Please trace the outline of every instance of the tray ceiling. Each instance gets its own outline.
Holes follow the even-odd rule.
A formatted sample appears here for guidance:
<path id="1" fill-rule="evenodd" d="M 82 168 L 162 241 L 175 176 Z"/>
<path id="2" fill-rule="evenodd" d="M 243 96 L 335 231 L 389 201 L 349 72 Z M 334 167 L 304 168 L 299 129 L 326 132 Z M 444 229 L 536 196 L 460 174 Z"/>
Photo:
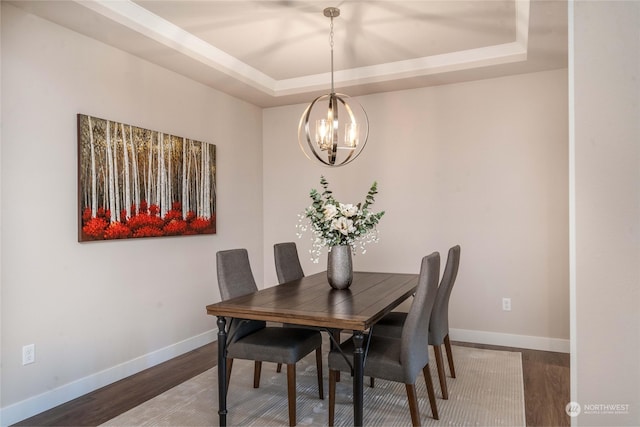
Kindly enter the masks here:
<path id="1" fill-rule="evenodd" d="M 328 91 L 330 83 L 329 19 L 321 13 L 326 6 L 338 6 L 341 11 L 340 17 L 334 19 L 334 65 L 336 90 L 353 96 L 481 79 L 567 67 L 567 3 L 563 0 L 498 0 L 346 1 L 336 2 L 274 0 L 250 1 L 93 0 L 73 1 L 23 1 L 9 2 L 39 16 L 242 99 L 264 107 L 303 102 Z"/>

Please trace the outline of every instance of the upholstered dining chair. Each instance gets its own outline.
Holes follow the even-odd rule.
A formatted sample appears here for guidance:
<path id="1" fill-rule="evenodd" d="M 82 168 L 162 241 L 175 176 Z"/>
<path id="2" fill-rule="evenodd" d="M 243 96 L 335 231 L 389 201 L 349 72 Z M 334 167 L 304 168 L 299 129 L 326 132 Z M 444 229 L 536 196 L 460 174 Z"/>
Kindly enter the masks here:
<path id="1" fill-rule="evenodd" d="M 276 272 L 278 280 L 280 284 L 299 279 L 305 276 L 300 263 L 296 245 L 294 242 L 285 242 L 283 243 L 278 243 L 274 245 L 274 255 Z"/>
<path id="2" fill-rule="evenodd" d="M 439 286 L 429 324 L 429 344 L 433 346 L 443 399 L 448 399 L 448 390 L 443 361 L 441 346 L 445 346 L 449 368 L 452 378 L 456 377 L 455 369 L 449 335 L 448 310 L 450 296 L 457 277 L 460 259 L 460 246 L 456 245 L 449 249 L 447 261 L 441 282 Z M 407 315 L 405 312 L 391 312 L 380 320 L 374 327 L 373 332 L 376 335 L 399 338 Z"/>
<path id="3" fill-rule="evenodd" d="M 435 252 L 422 259 L 420 274 L 415 296 L 405 322 L 399 339 L 369 334 L 365 340 L 366 356 L 364 367 L 364 375 L 405 384 L 412 423 L 415 427 L 421 424 L 415 386 L 416 378 L 422 370 L 424 376 L 432 413 L 434 419 L 439 419 L 429 365 L 428 337 L 429 319 L 437 292 L 440 263 L 440 255 Z M 334 425 L 335 408 L 336 374 L 340 371 L 352 371 L 354 346 L 352 340 L 347 340 L 337 349 L 330 351 L 328 359 L 329 369 L 329 426 Z"/>
<path id="4" fill-rule="evenodd" d="M 227 347 L 227 386 L 228 388 L 234 359 L 255 360 L 254 387 L 259 387 L 261 362 L 283 363 L 287 365 L 287 378 L 289 417 L 289 426 L 295 426 L 297 422 L 296 417 L 296 363 L 315 349 L 319 395 L 320 399 L 324 399 L 322 375 L 322 338 L 318 331 L 299 328 L 287 328 L 267 326 L 266 322 L 233 318 L 230 322 Z M 252 272 L 246 249 L 234 249 L 216 252 L 218 286 L 223 300 L 234 298 L 258 291 Z"/>

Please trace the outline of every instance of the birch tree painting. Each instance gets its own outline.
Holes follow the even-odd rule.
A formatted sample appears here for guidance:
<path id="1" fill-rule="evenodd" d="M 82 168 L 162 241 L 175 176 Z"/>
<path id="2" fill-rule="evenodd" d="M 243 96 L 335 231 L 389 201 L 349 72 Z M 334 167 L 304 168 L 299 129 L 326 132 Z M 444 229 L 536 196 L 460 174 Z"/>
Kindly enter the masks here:
<path id="1" fill-rule="evenodd" d="M 215 145 L 85 115 L 78 114 L 79 166 L 79 241 L 205 234 L 216 233 L 215 197 L 216 191 L 216 154 Z"/>

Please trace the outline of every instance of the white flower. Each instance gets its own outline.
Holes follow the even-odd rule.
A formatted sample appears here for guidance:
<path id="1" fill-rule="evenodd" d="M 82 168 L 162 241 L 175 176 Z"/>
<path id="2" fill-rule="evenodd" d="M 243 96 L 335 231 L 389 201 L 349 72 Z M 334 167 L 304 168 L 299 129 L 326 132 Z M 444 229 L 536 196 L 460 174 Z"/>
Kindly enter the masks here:
<path id="1" fill-rule="evenodd" d="M 297 227 L 300 232 L 298 238 L 306 231 L 312 231 L 312 247 L 310 251 L 313 262 L 317 263 L 324 247 L 330 248 L 337 245 L 350 245 L 355 254 L 356 248 L 365 253 L 365 245 L 378 241 L 376 225 L 385 212 L 371 213 L 368 208 L 374 203 L 374 197 L 377 192 L 377 182 L 373 183 L 367 194 L 364 204 L 342 204 L 335 199 L 328 187 L 328 182 L 322 176 L 320 182 L 324 190 L 322 194 L 313 188 L 309 195 L 313 202 L 299 217 Z"/>
<path id="2" fill-rule="evenodd" d="M 339 210 L 342 215 L 348 218 L 355 216 L 358 212 L 358 208 L 356 205 L 350 204 L 344 204 L 340 203 L 339 206 Z"/>
<path id="3" fill-rule="evenodd" d="M 324 207 L 324 216 L 325 220 L 330 220 L 334 218 L 338 213 L 338 210 L 336 206 L 332 204 L 326 204 Z"/>
<path id="4" fill-rule="evenodd" d="M 344 217 L 340 217 L 333 220 L 331 224 L 331 229 L 338 231 L 347 237 L 351 232 L 352 233 L 356 230 L 353 224 L 353 221 L 348 219 Z"/>

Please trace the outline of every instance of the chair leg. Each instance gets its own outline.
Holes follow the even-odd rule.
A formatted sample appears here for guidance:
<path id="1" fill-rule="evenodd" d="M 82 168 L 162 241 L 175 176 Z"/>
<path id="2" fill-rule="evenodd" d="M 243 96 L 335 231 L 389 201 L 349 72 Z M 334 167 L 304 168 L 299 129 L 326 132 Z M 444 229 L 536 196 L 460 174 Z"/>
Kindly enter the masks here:
<path id="1" fill-rule="evenodd" d="M 282 363 L 278 363 L 277 366 L 277 373 L 280 373 L 282 368 Z"/>
<path id="2" fill-rule="evenodd" d="M 433 345 L 439 380 L 441 388 L 442 394 L 443 399 L 448 400 L 448 391 L 446 379 L 443 362 L 442 350 L 440 345 Z"/>
<path id="3" fill-rule="evenodd" d="M 415 427 L 421 425 L 418 405 L 415 387 L 415 384 L 405 384 L 407 395 L 408 402 L 413 426 Z"/>
<path id="4" fill-rule="evenodd" d="M 340 338 L 341 330 L 337 329 L 334 329 L 330 332 L 334 339 L 336 343 L 340 344 Z M 332 340 L 332 347 L 334 345 Z"/>
<path id="5" fill-rule="evenodd" d="M 289 418 L 289 425 L 293 427 L 297 425 L 296 414 L 296 364 L 287 364 L 287 384 L 288 396 Z"/>
<path id="6" fill-rule="evenodd" d="M 227 358 L 226 364 L 227 368 L 226 373 L 226 391 L 228 395 L 231 373 L 233 364 L 233 360 L 235 359 Z"/>
<path id="7" fill-rule="evenodd" d="M 439 417 L 436 402 L 435 394 L 432 380 L 429 365 L 428 363 L 423 369 L 423 373 L 425 380 L 427 390 L 431 409 L 433 418 L 436 420 L 439 420 Z"/>
<path id="8" fill-rule="evenodd" d="M 340 339 L 341 331 L 340 329 L 335 329 L 331 330 L 332 337 L 335 339 L 331 341 L 331 347 L 329 348 L 333 349 L 335 346 L 334 341 L 335 340 L 335 343 L 340 343 Z M 335 371 L 337 372 L 336 381 L 340 383 L 340 371 Z"/>
<path id="9" fill-rule="evenodd" d="M 329 403 L 328 426 L 334 426 L 335 408 L 335 397 L 336 387 L 337 373 L 340 371 L 333 370 L 329 370 Z"/>
<path id="10" fill-rule="evenodd" d="M 255 361 L 254 368 L 254 380 L 253 387 L 255 388 L 259 388 L 260 382 L 261 371 L 262 363 L 261 361 Z"/>
<path id="11" fill-rule="evenodd" d="M 451 375 L 452 378 L 456 378 L 456 374 L 455 371 L 453 358 L 451 345 L 448 333 L 444 339 L 445 348 L 447 355 L 448 362 Z"/>
<path id="12" fill-rule="evenodd" d="M 375 379 L 374 377 L 370 377 L 370 387 L 373 388 L 375 387 Z"/>
<path id="13" fill-rule="evenodd" d="M 317 375 L 318 381 L 319 397 L 322 401 L 324 398 L 323 380 L 322 363 L 322 349 L 323 348 L 319 347 L 316 350 L 316 357 Z"/>

